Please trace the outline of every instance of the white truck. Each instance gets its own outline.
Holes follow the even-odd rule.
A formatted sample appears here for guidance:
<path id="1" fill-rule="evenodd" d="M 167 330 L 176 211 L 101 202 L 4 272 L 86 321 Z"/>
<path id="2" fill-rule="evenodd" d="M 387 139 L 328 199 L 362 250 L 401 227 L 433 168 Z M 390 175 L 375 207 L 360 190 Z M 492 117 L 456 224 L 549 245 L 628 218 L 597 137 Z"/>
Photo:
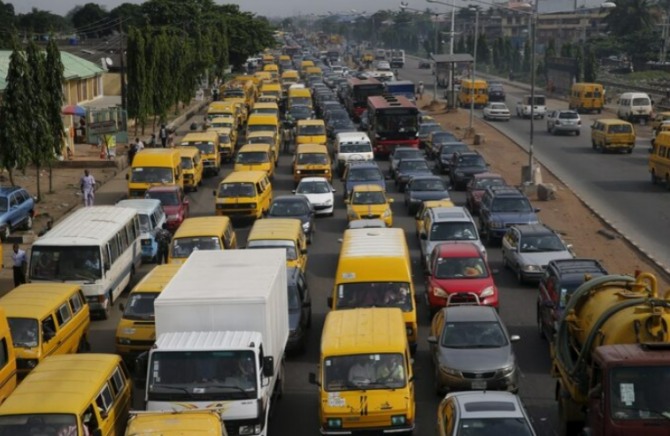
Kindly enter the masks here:
<path id="1" fill-rule="evenodd" d="M 273 399 L 282 394 L 284 377 L 284 354 L 289 335 L 286 266 L 285 250 L 271 249 L 253 250 L 195 251 L 154 302 L 157 341 L 148 356 L 145 400 L 149 411 L 208 408 L 219 410 L 229 435 L 267 435 L 269 412 Z"/>

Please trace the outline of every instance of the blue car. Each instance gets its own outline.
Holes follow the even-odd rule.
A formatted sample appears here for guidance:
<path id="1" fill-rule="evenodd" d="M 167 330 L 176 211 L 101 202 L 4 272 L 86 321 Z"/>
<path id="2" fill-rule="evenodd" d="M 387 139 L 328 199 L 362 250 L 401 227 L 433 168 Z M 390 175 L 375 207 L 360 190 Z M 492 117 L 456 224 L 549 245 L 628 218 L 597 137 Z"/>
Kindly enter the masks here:
<path id="1" fill-rule="evenodd" d="M 448 189 L 448 185 L 440 176 L 432 175 L 418 176 L 411 178 L 406 186 L 404 194 L 405 198 L 405 205 L 410 215 L 414 215 L 424 201 L 439 200 L 447 200 L 451 198 Z"/>
<path id="2" fill-rule="evenodd" d="M 483 196 L 479 211 L 480 219 L 480 234 L 486 243 L 490 245 L 497 240 L 501 240 L 510 226 L 514 225 L 533 224 L 540 224 L 537 214 L 539 209 L 534 208 L 527 197 L 520 191 L 516 188 L 509 186 L 489 186 Z"/>
<path id="3" fill-rule="evenodd" d="M 34 210 L 34 199 L 24 188 L 18 187 L 4 187 L 0 189 L 0 237 L 3 241 L 7 241 L 12 231 L 19 228 L 26 230 L 31 229 L 33 224 Z"/>
<path id="4" fill-rule="evenodd" d="M 382 172 L 377 163 L 373 161 L 348 161 L 342 178 L 344 187 L 343 199 L 349 198 L 351 192 L 355 186 L 365 184 L 376 184 L 381 186 L 385 191 L 386 189 L 385 180 Z"/>
<path id="5" fill-rule="evenodd" d="M 397 165 L 394 173 L 396 181 L 396 185 L 398 188 L 399 192 L 404 192 L 405 187 L 411 178 L 419 176 L 427 176 L 432 175 L 432 171 L 424 158 L 406 158 L 400 160 Z"/>

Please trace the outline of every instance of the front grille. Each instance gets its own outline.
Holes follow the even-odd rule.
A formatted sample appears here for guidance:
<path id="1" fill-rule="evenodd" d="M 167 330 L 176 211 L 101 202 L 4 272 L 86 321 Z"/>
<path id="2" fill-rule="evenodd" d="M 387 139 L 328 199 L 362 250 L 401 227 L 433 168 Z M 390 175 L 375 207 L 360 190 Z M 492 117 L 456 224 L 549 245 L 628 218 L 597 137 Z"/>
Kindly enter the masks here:
<path id="1" fill-rule="evenodd" d="M 129 191 L 129 198 L 144 198 L 146 191 L 147 190 L 141 189 L 132 189 L 130 190 Z"/>
<path id="2" fill-rule="evenodd" d="M 476 299 L 476 294 L 468 293 L 458 293 L 451 295 L 449 300 L 452 305 L 457 304 L 478 304 L 477 297 Z"/>
<path id="3" fill-rule="evenodd" d="M 360 217 L 367 219 L 378 219 L 382 216 L 378 214 L 364 214 Z"/>
<path id="4" fill-rule="evenodd" d="M 221 204 L 217 205 L 217 208 L 221 210 L 233 210 L 252 209 L 251 205 L 247 204 L 241 204 L 238 203 L 234 204 Z"/>
<path id="5" fill-rule="evenodd" d="M 311 175 L 321 175 L 328 174 L 327 170 L 321 170 L 315 169 L 317 170 L 300 170 L 300 176 Z"/>
<path id="6" fill-rule="evenodd" d="M 324 210 L 332 207 L 332 205 L 317 205 L 313 207 L 315 208 L 313 209 L 318 210 Z"/>
<path id="7" fill-rule="evenodd" d="M 469 379 L 489 379 L 494 377 L 496 373 L 495 371 L 491 372 L 485 372 L 481 373 L 469 372 L 462 372 L 464 378 Z"/>

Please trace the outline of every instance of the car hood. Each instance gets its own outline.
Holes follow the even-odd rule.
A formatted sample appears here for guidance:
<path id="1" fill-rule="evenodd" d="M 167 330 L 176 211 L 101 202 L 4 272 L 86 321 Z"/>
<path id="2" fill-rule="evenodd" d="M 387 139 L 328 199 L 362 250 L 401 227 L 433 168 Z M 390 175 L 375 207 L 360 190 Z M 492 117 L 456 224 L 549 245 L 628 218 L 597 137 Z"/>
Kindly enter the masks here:
<path id="1" fill-rule="evenodd" d="M 550 260 L 554 260 L 565 259 L 569 259 L 573 258 L 572 254 L 566 250 L 564 251 L 540 252 L 529 252 L 519 253 L 522 259 L 522 262 L 526 265 L 533 265 L 546 266 Z"/>
<path id="2" fill-rule="evenodd" d="M 454 168 L 455 173 L 456 172 L 460 172 L 466 174 L 477 174 L 482 173 L 488 171 L 488 169 L 487 168 L 483 168 L 479 166 L 461 166 Z"/>
<path id="3" fill-rule="evenodd" d="M 382 186 L 381 187 L 385 190 L 386 189 L 384 180 L 377 180 L 375 181 L 348 181 L 346 182 L 346 186 L 347 192 L 350 192 L 353 188 L 354 187 L 360 185 L 365 185 L 369 184 Z"/>
<path id="4" fill-rule="evenodd" d="M 385 204 L 373 204 L 367 205 L 365 204 L 349 205 L 350 209 L 360 216 L 375 215 L 381 215 L 389 208 L 388 204 L 384 203 Z"/>
<path id="5" fill-rule="evenodd" d="M 424 201 L 435 200 L 449 199 L 450 197 L 448 191 L 410 191 L 408 196 L 412 199 L 416 199 Z"/>
<path id="6" fill-rule="evenodd" d="M 275 218 L 284 219 L 291 219 L 291 218 L 295 219 L 299 219 L 303 224 L 309 222 L 310 220 L 310 216 L 308 215 L 288 216 L 277 216 L 267 215 L 266 218 L 271 219 Z"/>
<path id="7" fill-rule="evenodd" d="M 175 205 L 172 205 L 168 206 L 162 206 L 164 211 L 166 215 L 178 215 L 180 212 L 180 206 Z"/>
<path id="8" fill-rule="evenodd" d="M 333 194 L 331 193 L 323 193 L 321 194 L 301 194 L 299 195 L 304 195 L 309 201 L 311 204 L 316 205 L 320 205 L 328 201 L 329 200 L 333 201 Z"/>
<path id="9" fill-rule="evenodd" d="M 461 240 L 439 241 L 426 241 L 425 246 L 426 248 L 424 252 L 428 256 L 433 250 L 436 246 L 442 243 L 449 242 L 469 242 L 475 244 L 481 253 L 486 256 L 486 249 L 484 245 L 480 239 L 465 239 Z M 467 281 L 472 281 L 475 279 L 470 279 Z"/>
<path id="10" fill-rule="evenodd" d="M 464 348 L 466 349 L 440 347 L 439 363 L 449 368 L 470 372 L 494 371 L 512 365 L 515 360 L 509 345 L 497 348 Z"/>
<path id="11" fill-rule="evenodd" d="M 432 175 L 432 173 L 428 170 L 429 171 L 423 170 L 404 170 L 396 169 L 397 175 L 400 177 L 407 177 L 423 175 Z"/>
<path id="12" fill-rule="evenodd" d="M 493 212 L 492 220 L 500 222 L 507 224 L 535 224 L 539 222 L 537 215 L 533 212 Z"/>

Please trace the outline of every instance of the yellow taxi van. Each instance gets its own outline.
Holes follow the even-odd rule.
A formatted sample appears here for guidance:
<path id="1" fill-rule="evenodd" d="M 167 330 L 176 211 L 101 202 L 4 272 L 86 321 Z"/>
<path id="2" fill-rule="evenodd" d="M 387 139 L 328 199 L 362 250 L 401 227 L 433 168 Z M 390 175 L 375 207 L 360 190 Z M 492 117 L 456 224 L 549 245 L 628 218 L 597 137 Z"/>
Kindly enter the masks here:
<path id="1" fill-rule="evenodd" d="M 123 434 L 131 407 L 132 381 L 124 364 L 119 356 L 111 354 L 86 354 L 51 356 L 44 360 L 17 388 L 14 392 L 0 407 L 0 435 L 87 435 L 114 436 Z"/>
<path id="2" fill-rule="evenodd" d="M 299 268 L 304 272 L 306 269 L 307 259 L 307 240 L 300 220 L 291 218 L 274 218 L 270 219 L 257 220 L 253 225 L 248 236 L 246 249 L 269 248 L 286 248 L 287 267 L 292 267 Z"/>
<path id="3" fill-rule="evenodd" d="M 264 171 L 271 178 L 274 174 L 275 163 L 272 150 L 270 144 L 245 144 L 238 151 L 235 160 L 234 171 Z"/>
<path id="4" fill-rule="evenodd" d="M 169 411 L 148 412 L 140 411 L 131 411 L 125 436 L 178 436 L 182 435 L 213 436 L 227 436 L 227 432 L 221 420 L 220 414 L 216 410 L 208 409 L 197 409 L 193 410 Z"/>
<path id="5" fill-rule="evenodd" d="M 269 130 L 265 131 L 259 131 L 248 134 L 246 138 L 246 142 L 250 144 L 267 144 L 271 147 L 271 152 L 275 167 L 278 166 L 279 161 L 280 147 L 280 143 L 281 139 L 276 132 Z"/>
<path id="6" fill-rule="evenodd" d="M 605 92 L 602 84 L 596 83 L 577 82 L 577 83 L 572 84 L 568 101 L 569 103 L 569 109 L 575 110 L 580 113 L 596 111 L 599 115 L 604 107 L 605 96 Z"/>
<path id="7" fill-rule="evenodd" d="M 297 70 L 285 70 L 281 75 L 280 81 L 285 94 L 288 90 L 289 86 L 293 84 L 298 82 L 300 78 Z"/>
<path id="8" fill-rule="evenodd" d="M 458 96 L 458 103 L 460 107 L 470 107 L 474 97 L 474 107 L 482 107 L 488 104 L 489 99 L 488 94 L 488 82 L 484 80 L 478 79 L 473 80 L 471 79 L 462 79 L 460 90 Z"/>
<path id="9" fill-rule="evenodd" d="M 316 66 L 311 66 L 313 67 L 309 67 L 305 68 L 305 78 L 308 79 L 311 77 L 317 77 L 322 78 L 323 76 L 323 72 L 321 68 Z"/>
<path id="10" fill-rule="evenodd" d="M 412 280 L 410 255 L 403 229 L 397 228 L 349 229 L 345 231 L 340 251 L 333 290 L 327 305 L 333 310 L 373 307 L 394 307 L 402 310 L 406 334 L 413 354 L 416 349 L 418 329 L 414 290 Z"/>
<path id="11" fill-rule="evenodd" d="M 146 191 L 153 186 L 164 186 L 168 185 L 177 186 L 183 189 L 183 179 L 180 154 L 177 149 L 163 148 L 148 149 L 146 148 L 137 153 L 133 159 L 130 172 L 126 177 L 128 181 L 128 198 L 144 198 Z"/>
<path id="12" fill-rule="evenodd" d="M 280 125 L 278 117 L 273 115 L 259 114 L 251 114 L 248 119 L 246 133 L 247 136 L 252 133 L 256 132 L 265 131 L 270 131 L 278 135 Z"/>
<path id="13" fill-rule="evenodd" d="M 90 310 L 80 286 L 75 284 L 61 283 L 32 283 L 19 285 L 0 299 L 0 306 L 4 309 L 10 329 L 15 350 L 19 378 L 24 377 L 46 358 L 53 355 L 75 353 L 89 350 L 88 335 L 90 323 Z M 40 267 L 43 258 L 46 263 L 47 256 L 41 256 L 35 268 Z"/>
<path id="14" fill-rule="evenodd" d="M 195 250 L 216 250 L 233 249 L 237 248 L 237 240 L 235 231 L 230 218 L 223 216 L 205 216 L 203 217 L 191 217 L 184 220 L 173 236 L 168 258 L 168 263 L 173 264 L 183 264 L 191 253 Z"/>
<path id="15" fill-rule="evenodd" d="M 234 171 L 221 181 L 217 189 L 212 192 L 215 198 L 215 209 L 216 215 L 224 215 L 232 217 L 239 217 L 262 218 L 263 214 L 268 211 L 273 197 L 272 186 L 266 172 L 262 171 Z"/>
<path id="16" fill-rule="evenodd" d="M 328 435 L 349 434 L 368 431 L 384 433 L 412 434 L 415 427 L 415 399 L 414 376 L 408 343 L 404 332 L 405 328 L 402 312 L 396 308 L 359 308 L 328 313 L 323 327 L 318 372 L 309 374 L 309 381 L 319 387 L 319 417 L 321 434 Z"/>
<path id="17" fill-rule="evenodd" d="M 238 104 L 230 101 L 217 101 L 210 103 L 210 104 L 207 110 L 207 118 L 211 121 L 216 118 L 223 117 L 234 117 L 236 126 L 242 125 L 245 119 L 245 115 L 243 114 L 242 109 Z"/>
<path id="18" fill-rule="evenodd" d="M 4 310 L 0 305 L 0 350 L 5 351 L 0 356 L 0 405 L 4 402 L 9 395 L 13 392 L 17 385 L 17 362 L 9 325 Z"/>
<path id="19" fill-rule="evenodd" d="M 633 125 L 629 122 L 618 119 L 596 119 L 591 126 L 591 140 L 593 150 L 599 150 L 603 153 L 609 151 L 623 151 L 630 154 L 635 146 L 636 136 Z"/>
<path id="20" fill-rule="evenodd" d="M 324 121 L 320 119 L 310 119 L 308 120 L 300 120 L 296 123 L 295 134 L 295 143 L 299 145 L 302 144 L 320 144 L 327 145 L 326 127 Z"/>
<path id="21" fill-rule="evenodd" d="M 276 102 L 259 102 L 261 101 L 255 103 L 251 110 L 251 114 L 271 115 L 275 116 L 279 118 L 280 111 L 279 106 Z"/>
<path id="22" fill-rule="evenodd" d="M 302 179 L 308 177 L 323 177 L 330 181 L 332 180 L 332 165 L 326 145 L 316 144 L 299 144 L 296 149 L 293 161 L 293 177 L 296 184 Z"/>
<path id="23" fill-rule="evenodd" d="M 218 175 L 221 164 L 221 158 L 219 152 L 219 137 L 216 131 L 207 131 L 206 132 L 190 133 L 186 134 L 181 141 L 180 146 L 190 146 L 195 147 L 200 150 L 203 164 L 203 173 L 214 176 Z"/>
<path id="24" fill-rule="evenodd" d="M 278 81 L 279 79 L 279 66 L 273 63 L 269 63 L 269 64 L 264 65 L 263 70 L 265 72 L 269 72 L 271 76 L 273 81 Z M 262 88 L 261 86 L 261 93 L 263 93 Z"/>
<path id="25" fill-rule="evenodd" d="M 282 88 L 280 82 L 274 83 L 266 83 L 261 86 L 260 96 L 270 96 L 274 97 L 279 101 L 282 97 Z"/>
<path id="26" fill-rule="evenodd" d="M 219 152 L 222 163 L 231 161 L 233 157 L 234 153 L 237 135 L 237 131 L 233 129 L 229 128 L 212 128 L 212 131 L 216 132 L 219 138 Z"/>
<path id="27" fill-rule="evenodd" d="M 123 313 L 116 330 L 115 339 L 116 353 L 120 355 L 126 363 L 132 365 L 139 354 L 149 350 L 155 342 L 155 322 L 154 301 L 180 268 L 182 264 L 165 264 L 155 266 L 131 291 L 125 304 L 118 306 Z"/>
<path id="28" fill-rule="evenodd" d="M 181 158 L 181 163 L 184 182 L 184 189 L 187 190 L 197 191 L 198 187 L 202 182 L 204 168 L 201 156 L 200 150 L 195 147 L 180 147 L 178 148 Z"/>
<path id="29" fill-rule="evenodd" d="M 659 132 L 657 136 L 649 156 L 648 165 L 651 176 L 651 180 L 653 184 L 657 184 L 662 183 L 666 190 L 670 190 L 670 131 Z"/>
<path id="30" fill-rule="evenodd" d="M 306 78 L 306 76 L 307 68 L 316 66 L 312 60 L 302 60 L 300 64 L 300 73 L 302 78 Z"/>
<path id="31" fill-rule="evenodd" d="M 311 91 L 309 88 L 290 88 L 288 91 L 288 107 L 289 109 L 296 105 L 300 105 L 307 106 L 311 109 L 313 109 L 313 103 Z"/>
<path id="32" fill-rule="evenodd" d="M 655 135 L 661 130 L 661 126 L 665 124 L 666 121 L 670 120 L 670 111 L 663 111 L 655 114 L 650 124 L 653 131 Z"/>
<path id="33" fill-rule="evenodd" d="M 344 200 L 347 207 L 347 218 L 348 222 L 363 219 L 381 219 L 387 227 L 392 227 L 393 220 L 393 216 L 391 208 L 392 198 L 387 197 L 383 187 L 377 184 L 365 184 L 354 186 L 349 197 Z"/>
<path id="34" fill-rule="evenodd" d="M 260 86 L 265 83 L 270 83 L 274 81 L 271 72 L 265 71 L 259 71 L 254 73 L 254 78 L 255 76 L 261 85 Z"/>
<path id="35" fill-rule="evenodd" d="M 237 122 L 238 120 L 232 115 L 227 114 L 225 115 L 220 115 L 215 117 L 210 120 L 210 129 L 215 130 L 223 128 L 228 128 L 232 130 L 237 130 L 238 126 Z"/>

